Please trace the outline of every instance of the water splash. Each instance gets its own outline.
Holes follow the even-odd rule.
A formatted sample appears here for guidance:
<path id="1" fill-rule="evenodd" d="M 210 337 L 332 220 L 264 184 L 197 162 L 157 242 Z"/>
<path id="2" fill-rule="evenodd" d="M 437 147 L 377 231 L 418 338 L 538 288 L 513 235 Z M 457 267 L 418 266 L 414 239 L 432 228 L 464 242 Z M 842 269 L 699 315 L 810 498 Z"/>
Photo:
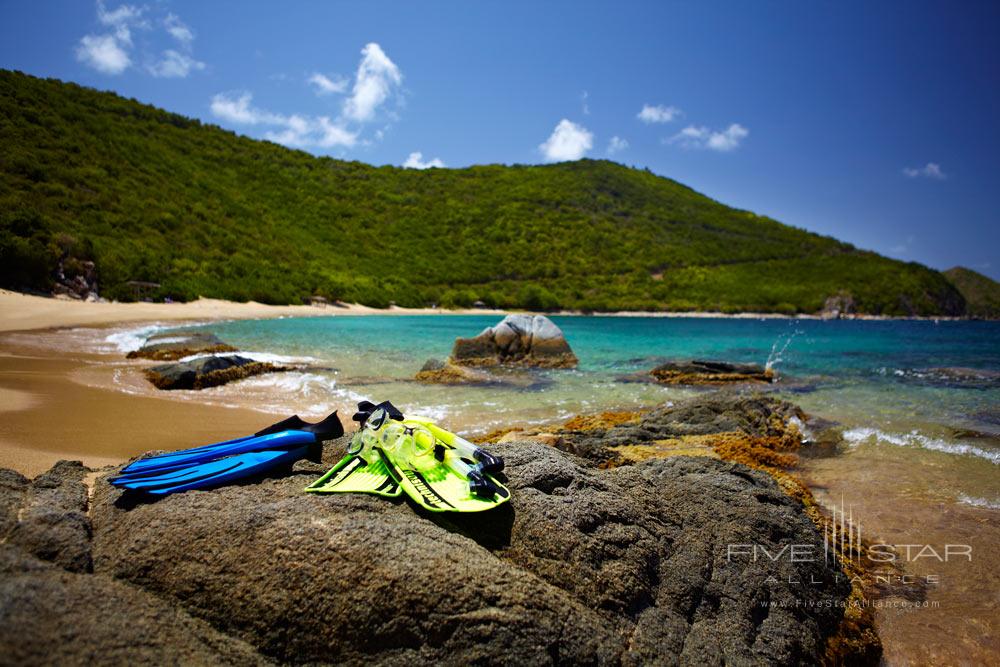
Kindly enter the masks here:
<path id="1" fill-rule="evenodd" d="M 784 360 L 783 355 L 789 347 L 794 338 L 798 335 L 804 333 L 802 329 L 795 329 L 789 334 L 779 334 L 773 343 L 765 365 L 765 370 L 774 370 L 775 367 Z"/>

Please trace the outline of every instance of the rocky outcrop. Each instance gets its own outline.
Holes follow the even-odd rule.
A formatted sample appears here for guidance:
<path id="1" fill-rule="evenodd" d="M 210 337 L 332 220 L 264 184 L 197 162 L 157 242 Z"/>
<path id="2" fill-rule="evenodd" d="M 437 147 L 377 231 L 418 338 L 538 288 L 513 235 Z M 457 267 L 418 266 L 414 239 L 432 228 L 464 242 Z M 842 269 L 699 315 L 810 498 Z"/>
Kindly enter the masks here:
<path id="1" fill-rule="evenodd" d="M 561 330 L 547 317 L 539 315 L 509 315 L 496 326 L 488 328 L 473 338 L 456 338 L 450 359 L 454 364 L 468 366 L 518 365 L 545 368 L 573 368 L 577 366 L 578 360 L 566 340 Z"/>
<path id="2" fill-rule="evenodd" d="M 91 525 L 87 512 L 88 506 L 87 489 L 82 480 L 90 471 L 78 462 L 60 461 L 52 469 L 30 481 L 12 470 L 0 470 L 0 542 L 17 547 L 24 552 L 73 572 L 87 572 L 92 568 L 90 547 Z"/>
<path id="3" fill-rule="evenodd" d="M 742 442 L 748 446 L 771 447 L 776 453 L 791 452 L 798 448 L 801 437 L 800 426 L 807 418 L 795 405 L 767 395 L 721 391 L 704 396 L 699 396 L 674 404 L 665 404 L 644 413 L 640 417 L 619 423 L 599 423 L 590 428 L 580 428 L 578 420 L 572 420 L 556 432 L 560 437 L 557 447 L 604 465 L 615 465 L 632 461 L 676 455 L 704 455 L 717 456 L 717 452 L 692 452 L 696 448 L 711 450 L 713 444 Z"/>
<path id="4" fill-rule="evenodd" d="M 827 298 L 822 309 L 819 314 L 823 319 L 838 319 L 856 314 L 856 304 L 852 294 L 845 292 L 841 292 Z"/>
<path id="5" fill-rule="evenodd" d="M 462 366 L 449 361 L 429 359 L 413 379 L 423 383 L 432 384 L 478 386 L 500 386 L 528 390 L 534 390 L 551 384 L 551 379 L 532 372 L 528 369 L 517 367 L 496 367 L 488 369 Z"/>
<path id="6" fill-rule="evenodd" d="M 309 496 L 300 489 L 323 468 L 299 466 L 300 474 L 205 492 L 178 494 L 150 504 L 135 504 L 102 482 L 95 492 L 95 571 L 147 591 L 280 662 L 514 664 L 584 663 L 588 664 L 818 662 L 828 636 L 836 630 L 842 611 L 818 602 L 845 599 L 850 589 L 822 559 L 808 563 L 732 556 L 727 544 L 761 544 L 774 552 L 787 542 L 823 546 L 817 529 L 767 475 L 724 461 L 677 458 L 606 470 L 537 443 L 521 442 L 494 446 L 507 462 L 511 504 L 489 514 L 445 517 L 419 512 L 407 502 L 362 495 Z"/>
<path id="7" fill-rule="evenodd" d="M 245 643 L 221 634 L 206 623 L 138 588 L 105 576 L 70 572 L 44 562 L 9 544 L 0 546 L 0 663 L 12 665 L 77 665 L 190 664 L 259 665 L 272 664 Z"/>
<path id="8" fill-rule="evenodd" d="M 156 366 L 143 371 L 148 380 L 159 389 L 166 390 L 191 389 L 197 390 L 220 385 L 244 378 L 265 373 L 285 371 L 289 369 L 267 362 L 260 362 L 235 355 L 202 357 L 186 362 L 178 362 Z"/>
<path id="9" fill-rule="evenodd" d="M 55 273 L 52 292 L 53 296 L 80 300 L 95 301 L 99 300 L 96 264 L 91 260 L 82 260 L 66 255 L 59 260 Z"/>
<path id="10" fill-rule="evenodd" d="M 461 366 L 448 361 L 442 361 L 438 359 L 429 359 L 415 376 L 416 381 L 432 384 L 457 385 L 486 385 L 497 384 L 497 380 L 494 376 L 483 370 Z"/>
<path id="11" fill-rule="evenodd" d="M 666 362 L 653 369 L 649 374 L 657 383 L 671 385 L 717 385 L 737 383 L 768 383 L 773 381 L 775 377 L 773 371 L 757 364 L 741 364 L 724 362 L 699 360 Z"/>
<path id="12" fill-rule="evenodd" d="M 641 413 L 610 413 L 571 420 L 558 434 L 558 449 L 526 440 L 490 445 L 505 461 L 511 503 L 484 514 L 445 516 L 422 512 L 410 502 L 357 494 L 309 495 L 301 490 L 343 453 L 344 441 L 327 445 L 322 465 L 299 461 L 291 470 L 212 490 L 181 493 L 150 502 L 132 498 L 98 478 L 88 508 L 93 528 L 73 539 L 11 541 L 10 536 L 32 507 L 66 515 L 87 510 L 88 498 L 80 491 L 83 466 L 63 462 L 34 481 L 0 469 L 0 524 L 8 538 L 0 548 L 0 654 L 17 663 L 102 661 L 201 664 L 319 663 L 384 665 L 409 663 L 492 664 L 802 664 L 830 660 L 831 638 L 839 638 L 851 586 L 834 561 L 760 557 L 738 545 L 756 545 L 773 555 L 789 544 L 804 545 L 822 554 L 822 533 L 780 479 L 719 456 L 628 457 L 619 448 L 625 445 L 654 449 L 670 438 L 739 435 L 759 441 L 798 442 L 794 424 L 804 417 L 794 406 L 769 397 L 724 394 Z M 93 574 L 77 566 L 70 549 L 38 549 L 31 545 L 83 543 L 93 558 Z M 602 470 L 610 454 L 618 463 L 639 462 Z"/>
<path id="13" fill-rule="evenodd" d="M 172 361 L 198 354 L 208 354 L 226 352 L 234 352 L 238 349 L 225 343 L 213 334 L 208 332 L 180 333 L 163 332 L 149 337 L 140 349 L 129 352 L 127 358 L 142 358 L 163 361 Z"/>

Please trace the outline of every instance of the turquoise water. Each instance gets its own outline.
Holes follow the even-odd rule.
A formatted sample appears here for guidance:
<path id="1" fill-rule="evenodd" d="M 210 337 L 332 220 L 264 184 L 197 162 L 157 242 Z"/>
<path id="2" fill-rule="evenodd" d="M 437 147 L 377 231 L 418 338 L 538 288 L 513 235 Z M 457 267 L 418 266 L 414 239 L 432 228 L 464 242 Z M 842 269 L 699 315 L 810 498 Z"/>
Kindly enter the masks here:
<path id="1" fill-rule="evenodd" d="M 470 336 L 498 322 L 498 316 L 344 316 L 216 323 L 206 327 L 243 349 L 288 356 L 327 369 L 247 381 L 248 394 L 316 413 L 331 405 L 345 405 L 361 398 L 388 398 L 417 411 L 457 421 L 472 429 L 556 420 L 578 412 L 649 405 L 689 395 L 698 390 L 620 383 L 620 376 L 648 370 L 665 359 L 701 358 L 772 364 L 781 378 L 776 388 L 807 410 L 842 423 L 849 428 L 870 428 L 893 434 L 909 435 L 915 429 L 929 439 L 954 438 L 954 431 L 972 431 L 1000 437 L 1000 322 L 854 321 L 597 317 L 554 317 L 581 361 L 576 371 L 544 371 L 533 374 L 535 385 L 528 389 L 465 387 L 428 387 L 408 381 L 429 357 L 446 358 L 456 335 Z"/>

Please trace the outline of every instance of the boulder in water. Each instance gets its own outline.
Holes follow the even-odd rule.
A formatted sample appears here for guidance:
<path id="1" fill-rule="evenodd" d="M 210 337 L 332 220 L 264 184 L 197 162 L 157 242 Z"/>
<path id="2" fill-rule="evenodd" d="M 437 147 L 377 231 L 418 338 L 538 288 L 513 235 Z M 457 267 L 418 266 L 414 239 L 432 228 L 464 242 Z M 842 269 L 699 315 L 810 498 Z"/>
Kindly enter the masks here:
<path id="1" fill-rule="evenodd" d="M 149 368 L 144 372 L 147 378 L 156 388 L 164 390 L 193 389 L 197 390 L 220 385 L 244 378 L 265 373 L 285 371 L 289 368 L 266 362 L 261 362 L 235 355 L 201 357 L 190 361 L 170 363 Z"/>
<path id="2" fill-rule="evenodd" d="M 745 364 L 700 360 L 667 362 L 654 368 L 650 374 L 657 383 L 673 385 L 715 385 L 735 383 L 771 383 L 775 378 L 772 370 L 756 364 Z"/>
<path id="3" fill-rule="evenodd" d="M 197 354 L 208 354 L 224 352 L 234 352 L 238 349 L 225 343 L 213 334 L 208 332 L 180 333 L 163 332 L 149 337 L 140 349 L 129 352 L 127 358 L 143 358 L 161 361 L 172 361 Z"/>
<path id="4" fill-rule="evenodd" d="M 507 315 L 498 325 L 486 329 L 474 338 L 456 338 L 450 359 L 452 363 L 463 366 L 482 366 L 515 365 L 546 368 L 575 368 L 579 362 L 566 340 L 561 330 L 547 317 L 540 315 Z"/>

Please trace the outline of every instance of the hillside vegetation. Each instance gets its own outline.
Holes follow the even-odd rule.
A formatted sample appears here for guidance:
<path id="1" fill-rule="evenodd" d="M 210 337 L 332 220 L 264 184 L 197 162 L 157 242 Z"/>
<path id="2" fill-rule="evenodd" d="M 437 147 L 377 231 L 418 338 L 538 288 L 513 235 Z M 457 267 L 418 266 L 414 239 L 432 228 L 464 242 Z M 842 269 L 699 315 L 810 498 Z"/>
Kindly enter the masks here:
<path id="1" fill-rule="evenodd" d="M 955 267 L 943 273 L 953 285 L 957 288 L 964 298 L 967 304 L 966 311 L 969 316 L 990 319 L 1000 318 L 1000 284 L 985 275 L 964 267 Z"/>
<path id="2" fill-rule="evenodd" d="M 961 313 L 965 305 L 960 293 L 939 273 L 916 263 L 903 263 L 716 202 L 672 180 L 609 162 L 588 160 L 544 166 L 486 166 L 418 171 L 324 158 L 251 139 L 109 93 L 0 70 L 0 282 L 9 287 L 48 289 L 59 261 L 69 277 L 85 259 L 95 261 L 102 296 L 130 299 L 129 279 L 161 283 L 159 296 L 185 300 L 201 296 L 290 304 L 313 294 L 374 305 L 467 305 L 479 299 L 493 306 L 535 308 L 816 312 L 829 296 L 849 292 L 861 312 L 904 315 Z"/>

